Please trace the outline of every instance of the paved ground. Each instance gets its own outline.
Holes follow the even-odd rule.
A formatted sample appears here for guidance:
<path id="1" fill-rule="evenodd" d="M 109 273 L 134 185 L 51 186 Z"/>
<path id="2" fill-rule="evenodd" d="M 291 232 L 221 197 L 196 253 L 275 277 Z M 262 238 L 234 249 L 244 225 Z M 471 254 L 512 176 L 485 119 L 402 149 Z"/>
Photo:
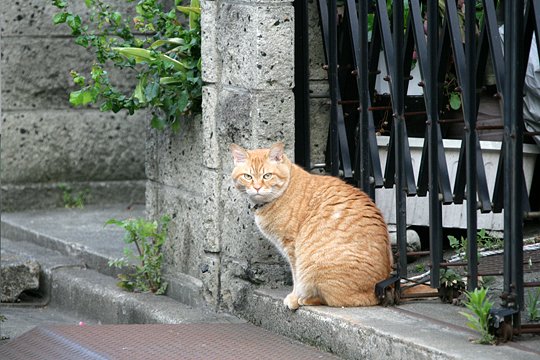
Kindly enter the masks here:
<path id="1" fill-rule="evenodd" d="M 47 306 L 43 307 L 13 306 L 0 306 L 0 314 L 4 315 L 6 319 L 0 326 L 0 334 L 2 338 L 0 343 L 4 343 L 21 335 L 26 332 L 31 330 L 37 326 L 66 325 L 98 324 L 98 321 L 77 315 L 65 310 L 61 310 Z"/>
<path id="2" fill-rule="evenodd" d="M 315 349 L 247 323 L 241 324 L 190 324 L 146 325 L 54 326 L 44 328 L 40 327 L 22 335 L 6 346 L 0 348 L 0 358 L 15 360 L 27 360 L 33 358 L 57 360 L 62 359 L 127 359 L 131 360 L 182 359 L 221 359 L 225 360 L 256 359 L 266 360 L 283 359 L 308 360 L 317 359 L 340 359 L 335 356 Z"/>
<path id="3" fill-rule="evenodd" d="M 142 208 L 127 209 L 117 206 L 103 208 L 89 207 L 83 210 L 57 209 L 53 211 L 10 214 L 2 214 L 2 247 L 35 258 L 42 266 L 42 284 L 39 292 L 26 294 L 20 303 L 0 306 L 0 312 L 6 319 L 0 326 L 0 359 L 124 359 L 168 359 L 172 358 L 193 359 L 219 358 L 224 359 L 281 358 L 287 353 L 299 359 L 334 359 L 338 357 L 312 347 L 254 326 L 232 315 L 188 306 L 166 296 L 129 293 L 118 288 L 107 263 L 109 259 L 121 256 L 124 243 L 120 240 L 124 232 L 112 226 L 102 227 L 106 220 L 113 218 L 139 217 L 145 215 Z M 86 267 L 101 269 L 103 273 Z"/>
<path id="4" fill-rule="evenodd" d="M 143 208 L 129 209 L 118 207 L 97 208 L 90 207 L 83 210 L 58 209 L 53 211 L 2 214 L 2 245 L 32 254 L 43 265 L 46 283 L 44 290 L 49 298 L 48 306 L 43 308 L 21 307 L 1 307 L 0 311 L 9 319 L 1 325 L 2 334 L 14 337 L 35 325 L 72 324 L 75 333 L 80 321 L 90 324 L 126 324 L 130 323 L 149 324 L 198 324 L 202 323 L 225 324 L 242 324 L 246 321 L 229 315 L 191 307 L 167 297 L 144 294 L 131 294 L 118 289 L 106 266 L 107 260 L 122 253 L 123 244 L 117 240 L 123 233 L 114 227 L 103 228 L 103 222 L 112 217 L 141 216 Z M 307 307 L 293 313 L 283 308 L 282 299 L 289 289 L 260 289 L 251 298 L 241 316 L 247 320 L 281 335 L 310 344 L 345 358 L 382 358 L 497 359 L 529 359 L 540 358 L 540 336 L 523 336 L 515 342 L 498 346 L 479 346 L 469 342 L 476 335 L 465 326 L 465 320 L 459 313 L 463 308 L 445 304 L 437 300 L 425 300 L 406 303 L 397 307 L 385 308 L 380 307 L 345 309 L 322 307 Z M 103 273 L 86 268 L 85 264 L 91 264 L 90 268 L 102 268 Z"/>

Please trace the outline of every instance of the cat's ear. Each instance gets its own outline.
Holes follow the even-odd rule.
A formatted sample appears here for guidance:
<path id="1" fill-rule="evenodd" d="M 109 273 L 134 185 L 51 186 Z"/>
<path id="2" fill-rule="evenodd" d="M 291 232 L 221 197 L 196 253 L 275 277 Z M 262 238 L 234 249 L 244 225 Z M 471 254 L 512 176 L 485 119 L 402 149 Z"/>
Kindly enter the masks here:
<path id="1" fill-rule="evenodd" d="M 277 162 L 281 162 L 283 161 L 284 151 L 284 145 L 282 142 L 278 142 L 270 147 L 269 152 L 269 160 L 272 161 Z"/>
<path id="2" fill-rule="evenodd" d="M 245 164 L 247 160 L 248 156 L 248 154 L 246 150 L 239 146 L 235 144 L 231 144 L 230 147 L 229 147 L 234 159 L 234 164 L 236 165 Z"/>

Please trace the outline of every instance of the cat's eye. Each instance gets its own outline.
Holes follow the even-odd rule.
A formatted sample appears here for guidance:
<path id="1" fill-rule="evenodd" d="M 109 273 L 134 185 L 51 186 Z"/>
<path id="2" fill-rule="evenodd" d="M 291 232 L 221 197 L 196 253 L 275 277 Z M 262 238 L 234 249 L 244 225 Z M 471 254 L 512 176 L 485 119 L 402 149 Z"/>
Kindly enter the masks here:
<path id="1" fill-rule="evenodd" d="M 246 173 L 246 174 L 243 175 L 243 177 L 247 180 L 252 180 L 252 176 L 251 175 Z"/>
<path id="2" fill-rule="evenodd" d="M 263 175 L 263 179 L 265 180 L 269 180 L 272 176 L 274 174 L 270 173 L 267 173 Z"/>

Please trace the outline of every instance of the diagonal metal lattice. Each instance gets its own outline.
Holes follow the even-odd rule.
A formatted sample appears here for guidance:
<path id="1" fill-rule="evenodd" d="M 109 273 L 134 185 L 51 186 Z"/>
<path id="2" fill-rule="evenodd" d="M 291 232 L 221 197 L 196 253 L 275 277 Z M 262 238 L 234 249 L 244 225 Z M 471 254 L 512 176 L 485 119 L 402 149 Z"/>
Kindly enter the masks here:
<path id="1" fill-rule="evenodd" d="M 430 286 L 439 288 L 439 271 L 443 263 L 442 205 L 466 203 L 468 249 L 467 268 L 467 286 L 470 291 L 478 286 L 477 231 L 477 213 L 499 213 L 504 209 L 505 248 L 501 273 L 504 277 L 504 297 L 509 300 L 502 305 L 515 312 L 513 327 L 520 332 L 519 312 L 523 307 L 523 287 L 537 285 L 523 282 L 522 240 L 523 215 L 531 210 L 523 169 L 523 137 L 536 135 L 523 129 L 523 87 L 525 71 L 533 34 L 540 45 L 540 0 L 514 1 L 476 0 L 455 1 L 402 0 L 389 2 L 384 0 L 356 1 L 317 0 L 328 73 L 331 109 L 327 164 L 332 165 L 331 173 L 336 176 L 341 168 L 346 179 L 352 174 L 348 163 L 352 160 L 354 182 L 373 197 L 375 187 L 395 188 L 395 200 L 398 253 L 396 276 L 386 280 L 381 286 L 399 285 L 398 278 L 407 278 L 406 216 L 407 212 L 406 196 L 429 197 L 429 227 L 431 266 Z M 500 131 L 502 143 L 492 195 L 488 189 L 488 181 L 479 137 L 487 131 Z M 457 132 L 451 135 L 462 140 L 454 179 L 450 179 L 443 143 L 443 134 L 448 134 L 457 128 Z M 420 74 L 418 85 L 424 89 L 420 109 L 407 109 L 404 100 L 413 100 L 408 95 L 413 56 Z M 417 180 L 413 174 L 408 135 L 425 138 Z M 390 135 L 385 165 L 379 162 L 375 131 Z M 502 115 L 500 119 L 483 119 L 480 110 L 480 102 L 485 106 L 488 98 L 496 104 Z M 460 99 L 461 114 L 451 113 L 448 101 L 449 92 Z M 377 93 L 376 84 L 379 75 L 386 83 L 383 94 Z M 494 83 L 486 81 L 487 69 L 492 69 Z M 499 34 L 501 23 L 505 28 L 505 36 Z M 502 120 L 495 125 L 487 120 Z M 381 55 L 383 67 L 379 69 Z"/>

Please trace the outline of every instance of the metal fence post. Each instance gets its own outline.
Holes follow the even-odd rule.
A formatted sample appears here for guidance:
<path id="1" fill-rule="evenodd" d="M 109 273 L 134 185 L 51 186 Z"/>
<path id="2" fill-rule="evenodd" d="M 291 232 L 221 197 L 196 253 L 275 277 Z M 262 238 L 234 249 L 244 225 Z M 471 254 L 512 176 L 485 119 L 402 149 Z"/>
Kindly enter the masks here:
<path id="1" fill-rule="evenodd" d="M 428 139 L 424 140 L 429 142 L 429 178 L 428 182 L 429 196 L 429 210 L 430 224 L 429 231 L 430 239 L 431 273 L 431 286 L 435 288 L 439 288 L 440 270 L 440 263 L 442 259 L 442 213 L 441 202 L 439 198 L 439 165 L 438 160 L 439 156 L 438 152 L 439 148 L 438 114 L 439 110 L 438 105 L 438 59 L 436 55 L 438 52 L 438 39 L 439 35 L 438 18 L 438 3 L 429 1 L 427 9 L 428 27 L 428 39 L 427 48 L 429 56 L 427 83 L 426 89 L 430 95 L 428 105 Z"/>
<path id="2" fill-rule="evenodd" d="M 475 15 L 476 11 L 476 0 L 467 0 L 465 3 L 465 50 L 467 69 L 464 81 L 463 94 L 463 102 L 467 102 L 464 110 L 466 153 L 467 214 L 468 264 L 468 290 L 474 290 L 478 285 L 477 272 L 478 274 L 477 241 L 477 179 L 476 172 L 477 156 L 476 146 L 477 142 L 476 119 L 477 113 L 476 96 L 476 19 Z"/>
<path id="3" fill-rule="evenodd" d="M 406 183 L 405 170 L 405 130 L 404 107 L 404 82 L 403 61 L 404 27 L 403 14 L 404 12 L 403 1 L 393 1 L 393 32 L 392 30 L 394 50 L 392 81 L 393 100 L 395 103 L 393 106 L 393 115 L 396 130 L 395 139 L 395 184 L 396 209 L 397 240 L 399 252 L 399 276 L 404 279 L 407 275 L 406 211 L 406 191 L 405 187 Z"/>
<path id="4" fill-rule="evenodd" d="M 308 0 L 295 0 L 293 4 L 295 9 L 295 68 L 300 70 L 295 70 L 295 86 L 294 90 L 295 100 L 295 162 L 306 169 L 311 169 L 311 144 L 310 139 L 309 90 L 309 70 L 308 7 Z"/>
<path id="5" fill-rule="evenodd" d="M 331 124 L 330 125 L 329 143 L 330 147 L 330 167 L 331 175 L 335 176 L 339 175 L 339 145 L 338 122 L 338 76 L 337 69 L 338 65 L 337 50 L 337 9 L 336 0 L 328 0 L 327 4 L 328 8 L 328 31 L 329 35 L 328 44 L 328 76 L 330 88 L 330 96 L 331 100 L 330 117 Z"/>
<path id="6" fill-rule="evenodd" d="M 505 245 L 504 280 L 504 290 L 512 298 L 509 305 L 513 305 L 518 311 L 514 316 L 514 327 L 520 329 L 520 316 L 519 312 L 523 307 L 523 229 L 522 178 L 523 158 L 522 150 L 523 138 L 523 78 L 524 64 L 522 39 L 523 35 L 524 9 L 523 1 L 505 1 L 505 31 L 504 35 L 505 81 L 503 89 L 504 99 L 504 164 L 505 168 L 504 177 L 504 239 Z"/>

